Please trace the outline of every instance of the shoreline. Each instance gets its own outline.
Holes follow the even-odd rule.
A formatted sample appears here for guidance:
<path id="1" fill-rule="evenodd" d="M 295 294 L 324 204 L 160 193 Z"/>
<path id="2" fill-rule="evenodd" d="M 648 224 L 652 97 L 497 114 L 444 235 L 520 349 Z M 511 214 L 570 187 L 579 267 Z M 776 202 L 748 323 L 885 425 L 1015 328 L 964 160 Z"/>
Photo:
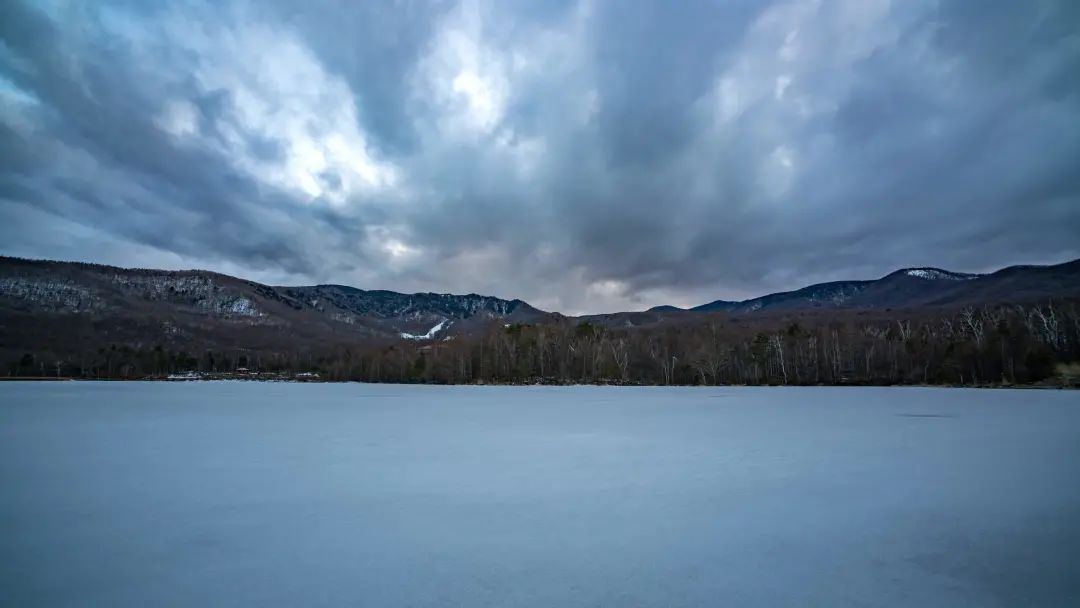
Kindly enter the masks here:
<path id="1" fill-rule="evenodd" d="M 150 377 L 136 378 L 10 376 L 0 376 L 0 382 L 120 382 L 204 383 L 215 382 L 289 383 L 304 384 L 357 384 L 448 387 L 466 386 L 475 387 L 583 387 L 588 386 L 603 387 L 650 388 L 673 387 L 711 389 L 718 388 L 745 388 L 749 387 L 778 388 L 850 387 L 855 388 L 924 388 L 1044 390 L 1078 390 L 1080 386 L 1067 384 L 1063 382 L 1030 384 L 979 384 L 975 385 L 903 383 L 885 384 L 857 383 L 833 384 L 720 384 L 714 385 L 692 384 L 652 384 L 613 382 L 562 383 L 558 382 L 497 382 L 475 383 L 397 382 L 280 377 L 270 378 L 235 376 L 184 378 Z"/>

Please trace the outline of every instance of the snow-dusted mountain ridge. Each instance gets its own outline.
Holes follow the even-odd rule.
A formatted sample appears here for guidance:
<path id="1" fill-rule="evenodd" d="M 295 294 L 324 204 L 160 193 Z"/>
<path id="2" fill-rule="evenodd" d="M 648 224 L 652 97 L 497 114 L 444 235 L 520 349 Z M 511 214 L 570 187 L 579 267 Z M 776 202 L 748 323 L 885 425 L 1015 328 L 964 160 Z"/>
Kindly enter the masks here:
<path id="1" fill-rule="evenodd" d="M 519 299 L 504 299 L 476 294 L 404 293 L 382 290 L 365 290 L 342 285 L 272 286 L 207 271 L 175 271 L 128 269 L 93 264 L 0 258 L 0 319 L 10 331 L 26 332 L 28 340 L 41 334 L 30 330 L 36 325 L 55 327 L 67 322 L 101 337 L 101 327 L 109 327 L 108 335 L 131 334 L 134 341 L 157 341 L 162 336 L 178 340 L 200 337 L 208 341 L 236 342 L 229 335 L 237 332 L 258 333 L 259 338 L 286 345 L 301 340 L 355 343 L 359 341 L 442 340 L 452 336 L 519 323 L 535 323 L 565 317 L 542 311 Z M 984 275 L 954 272 L 932 267 L 903 268 L 876 280 L 833 281 L 736 302 L 719 300 L 687 310 L 662 305 L 644 313 L 614 313 L 580 318 L 618 325 L 640 325 L 690 314 L 725 312 L 735 314 L 781 313 L 823 309 L 875 310 L 1030 301 L 1039 299 L 1080 296 L 1080 264 L 1079 260 L 1051 266 L 1015 266 Z"/>

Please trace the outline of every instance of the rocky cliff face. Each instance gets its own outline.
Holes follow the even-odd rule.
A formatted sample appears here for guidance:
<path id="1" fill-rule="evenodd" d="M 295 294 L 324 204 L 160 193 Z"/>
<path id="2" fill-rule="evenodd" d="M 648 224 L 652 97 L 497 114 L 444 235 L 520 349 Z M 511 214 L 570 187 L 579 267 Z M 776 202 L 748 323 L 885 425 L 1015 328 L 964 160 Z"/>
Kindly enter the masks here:
<path id="1" fill-rule="evenodd" d="M 338 285 L 274 287 L 206 271 L 172 271 L 125 269 L 98 265 L 0 258 L 0 313 L 6 319 L 21 318 L 23 323 L 56 322 L 61 319 L 147 328 L 146 343 L 171 337 L 232 331 L 247 327 L 275 328 L 274 339 L 284 340 L 301 336 L 343 342 L 378 339 L 395 340 L 405 337 L 424 339 L 439 339 L 491 321 L 523 322 L 540 319 L 548 315 L 519 300 L 506 300 L 482 295 L 408 294 L 377 290 L 369 291 Z"/>

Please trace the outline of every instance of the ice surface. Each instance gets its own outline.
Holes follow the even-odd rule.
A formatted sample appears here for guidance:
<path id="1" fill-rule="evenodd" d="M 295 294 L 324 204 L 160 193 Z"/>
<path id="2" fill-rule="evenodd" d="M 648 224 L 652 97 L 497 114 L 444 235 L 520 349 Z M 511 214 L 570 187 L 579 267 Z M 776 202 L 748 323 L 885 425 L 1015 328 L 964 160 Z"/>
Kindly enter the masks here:
<path id="1" fill-rule="evenodd" d="M 1080 392 L 900 388 L 790 388 L 460 387 L 219 382 L 185 383 L 68 383 L 0 383 L 0 605 L 7 606 L 807 606 L 1080 606 Z"/>

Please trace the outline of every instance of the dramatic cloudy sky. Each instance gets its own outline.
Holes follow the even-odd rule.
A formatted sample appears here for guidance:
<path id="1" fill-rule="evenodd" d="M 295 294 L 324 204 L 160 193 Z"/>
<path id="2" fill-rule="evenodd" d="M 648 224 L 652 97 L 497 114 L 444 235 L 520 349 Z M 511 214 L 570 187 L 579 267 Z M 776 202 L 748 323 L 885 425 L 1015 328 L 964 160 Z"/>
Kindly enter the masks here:
<path id="1" fill-rule="evenodd" d="M 274 283 L 333 282 L 406 291 L 474 292 L 522 298 L 549 310 L 596 312 L 744 297 L 829 279 L 878 277 L 900 266 L 933 265 L 967 271 L 1080 258 L 1080 3 L 1073 0 L 800 0 L 455 2 L 279 0 L 240 2 L 34 2 L 0 1 L 0 253 L 149 267 L 208 268 Z"/>

